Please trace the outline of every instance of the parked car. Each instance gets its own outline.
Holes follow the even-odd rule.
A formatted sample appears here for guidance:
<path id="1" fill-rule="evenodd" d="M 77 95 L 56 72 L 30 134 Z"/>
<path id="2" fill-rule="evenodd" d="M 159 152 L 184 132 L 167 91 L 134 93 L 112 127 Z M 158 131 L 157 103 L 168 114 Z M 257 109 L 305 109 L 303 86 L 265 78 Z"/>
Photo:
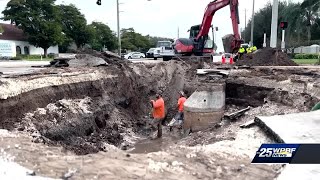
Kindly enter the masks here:
<path id="1" fill-rule="evenodd" d="M 146 54 L 146 57 L 149 58 L 154 58 L 154 52 L 155 48 L 150 48 Z"/>
<path id="2" fill-rule="evenodd" d="M 123 57 L 126 59 L 138 59 L 145 58 L 145 54 L 138 52 L 132 52 L 127 54 Z"/>

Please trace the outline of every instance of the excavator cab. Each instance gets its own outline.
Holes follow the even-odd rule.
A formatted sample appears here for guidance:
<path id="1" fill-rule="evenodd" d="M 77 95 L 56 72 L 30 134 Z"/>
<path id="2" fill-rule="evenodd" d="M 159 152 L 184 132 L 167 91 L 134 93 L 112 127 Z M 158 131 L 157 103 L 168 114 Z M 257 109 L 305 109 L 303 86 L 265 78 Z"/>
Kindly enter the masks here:
<path id="1" fill-rule="evenodd" d="M 199 33 L 200 29 L 200 25 L 194 25 L 196 26 L 192 26 L 189 31 L 190 33 L 189 38 L 192 39 L 196 38 Z"/>
<path id="2" fill-rule="evenodd" d="M 202 55 L 204 53 L 211 53 L 213 50 L 213 42 L 208 35 L 206 35 L 199 39 L 197 39 L 197 37 L 200 31 L 201 25 L 195 25 L 191 27 L 189 31 L 190 32 L 189 37 L 190 40 L 192 40 L 194 46 L 193 51 L 194 54 Z"/>
<path id="3" fill-rule="evenodd" d="M 214 0 L 208 4 L 203 17 L 202 24 L 198 25 L 192 26 L 189 31 L 190 35 L 189 36 L 189 40 L 185 38 L 180 38 L 176 40 L 175 47 L 175 53 L 183 54 L 192 55 L 192 54 L 201 56 L 206 48 L 206 44 L 209 37 L 208 35 L 209 31 L 212 26 L 212 20 L 215 12 L 224 7 L 230 5 L 231 18 L 233 29 L 233 34 L 228 35 L 223 38 L 223 42 L 224 48 L 226 53 L 236 53 L 240 47 L 243 42 L 240 36 L 239 31 L 239 27 L 240 21 L 239 19 L 238 0 Z M 213 47 L 212 50 L 213 52 Z"/>

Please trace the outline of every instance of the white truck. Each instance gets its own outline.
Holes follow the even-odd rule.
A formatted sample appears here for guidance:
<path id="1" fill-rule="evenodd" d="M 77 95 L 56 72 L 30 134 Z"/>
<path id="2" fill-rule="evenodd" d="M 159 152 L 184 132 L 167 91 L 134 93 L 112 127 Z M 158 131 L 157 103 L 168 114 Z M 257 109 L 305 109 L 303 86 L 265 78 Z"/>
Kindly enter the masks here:
<path id="1" fill-rule="evenodd" d="M 171 41 L 158 41 L 157 43 L 157 47 L 156 47 L 154 55 L 155 55 L 158 57 L 162 57 L 163 59 L 163 61 L 168 61 L 172 59 L 175 55 L 173 46 L 172 45 Z M 156 58 L 156 56 L 155 56 L 155 60 Z"/>

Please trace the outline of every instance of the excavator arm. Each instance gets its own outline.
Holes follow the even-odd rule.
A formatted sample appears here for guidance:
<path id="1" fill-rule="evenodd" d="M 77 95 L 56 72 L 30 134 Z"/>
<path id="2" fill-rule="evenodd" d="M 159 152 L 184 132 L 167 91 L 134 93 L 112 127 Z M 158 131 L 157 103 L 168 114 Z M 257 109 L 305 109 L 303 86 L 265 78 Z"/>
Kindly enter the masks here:
<path id="1" fill-rule="evenodd" d="M 229 53 L 233 53 L 237 52 L 241 45 L 242 41 L 240 37 L 238 24 L 240 23 L 239 20 L 238 4 L 238 0 L 216 0 L 209 3 L 205 11 L 202 23 L 200 27 L 199 32 L 195 39 L 196 42 L 199 42 L 198 46 L 195 47 L 200 48 L 199 51 L 202 51 L 203 45 L 204 47 L 205 38 L 208 34 L 210 29 L 213 17 L 216 11 L 228 5 L 230 5 L 230 10 L 233 29 L 233 35 L 228 35 L 223 38 L 223 40 L 225 52 Z"/>

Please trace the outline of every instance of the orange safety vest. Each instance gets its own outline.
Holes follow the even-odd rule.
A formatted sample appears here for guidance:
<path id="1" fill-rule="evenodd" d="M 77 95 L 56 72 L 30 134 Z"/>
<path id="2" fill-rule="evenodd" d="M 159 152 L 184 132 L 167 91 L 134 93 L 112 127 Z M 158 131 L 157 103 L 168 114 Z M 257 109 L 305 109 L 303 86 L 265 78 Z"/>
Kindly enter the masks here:
<path id="1" fill-rule="evenodd" d="M 155 101 L 154 100 L 152 101 L 153 107 L 153 118 L 157 119 L 161 119 L 165 117 L 165 106 L 163 98 L 160 98 Z"/>
<path id="2" fill-rule="evenodd" d="M 185 97 L 181 97 L 180 99 L 179 97 L 178 104 L 178 108 L 179 112 L 183 112 L 184 108 L 184 104 L 187 99 Z"/>

